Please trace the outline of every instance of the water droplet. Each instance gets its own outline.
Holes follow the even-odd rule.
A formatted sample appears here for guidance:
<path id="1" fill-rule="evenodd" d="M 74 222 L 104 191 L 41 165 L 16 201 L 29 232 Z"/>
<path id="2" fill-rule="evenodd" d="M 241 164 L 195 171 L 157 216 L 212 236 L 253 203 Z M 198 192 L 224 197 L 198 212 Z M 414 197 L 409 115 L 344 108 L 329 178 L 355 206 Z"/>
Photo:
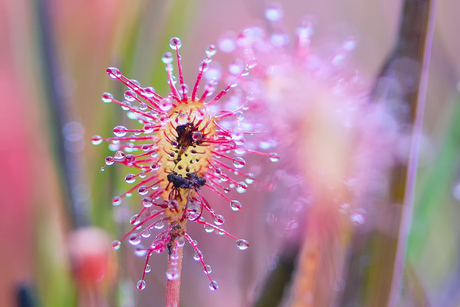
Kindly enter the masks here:
<path id="1" fill-rule="evenodd" d="M 175 76 L 171 76 L 171 81 L 174 86 L 177 82 L 177 78 Z M 168 81 L 168 84 L 170 84 L 170 81 Z"/>
<path id="2" fill-rule="evenodd" d="M 107 71 L 109 77 L 113 79 L 116 79 L 121 76 L 120 70 L 118 68 L 114 67 L 109 67 L 106 69 L 106 73 Z"/>
<path id="3" fill-rule="evenodd" d="M 134 214 L 130 219 L 130 224 L 134 225 L 138 225 L 140 223 L 140 219 L 138 218 L 139 216 L 138 214 Z"/>
<path id="4" fill-rule="evenodd" d="M 214 280 L 213 280 L 209 283 L 209 287 L 211 291 L 213 291 L 217 290 L 219 286 L 218 287 L 218 283 Z"/>
<path id="5" fill-rule="evenodd" d="M 155 90 L 152 86 L 144 88 L 144 93 L 146 97 L 150 98 L 155 96 L 154 93 L 155 95 Z"/>
<path id="6" fill-rule="evenodd" d="M 134 91 L 130 90 L 127 90 L 126 92 L 125 90 L 124 97 L 127 101 L 132 102 L 136 100 L 137 95 Z"/>
<path id="7" fill-rule="evenodd" d="M 135 251 L 135 255 L 139 257 L 143 257 L 145 256 L 147 252 L 145 248 L 141 245 L 137 245 L 139 246 L 136 246 Z"/>
<path id="8" fill-rule="evenodd" d="M 138 193 L 139 195 L 143 196 L 147 194 L 149 193 L 147 192 L 149 192 L 147 187 L 145 186 L 141 186 L 140 188 L 139 186 Z"/>
<path id="9" fill-rule="evenodd" d="M 130 237 L 129 239 L 129 243 L 134 246 L 140 244 L 141 240 L 141 238 L 137 233 L 133 233 Z"/>
<path id="10" fill-rule="evenodd" d="M 201 140 L 202 138 L 202 133 L 200 131 L 196 131 L 192 133 L 192 137 L 193 141 L 197 142 Z"/>
<path id="11" fill-rule="evenodd" d="M 247 68 L 252 69 L 257 66 L 257 60 L 254 58 L 250 59 L 248 59 L 247 62 Z"/>
<path id="12" fill-rule="evenodd" d="M 357 209 L 357 210 L 353 212 L 350 216 L 350 220 L 352 224 L 357 226 L 360 225 L 364 224 L 366 218 L 364 209 Z"/>
<path id="13" fill-rule="evenodd" d="M 125 179 L 126 183 L 131 184 L 135 182 L 136 180 L 136 175 L 132 174 L 127 174 L 125 177 Z"/>
<path id="14" fill-rule="evenodd" d="M 181 87 L 181 92 L 180 90 L 181 94 L 183 93 L 186 94 L 188 93 L 188 85 L 186 84 L 182 84 Z"/>
<path id="15" fill-rule="evenodd" d="M 234 112 L 236 113 L 234 114 L 237 119 L 238 120 L 240 121 L 244 119 L 244 112 L 242 111 L 236 111 L 238 112 Z"/>
<path id="16" fill-rule="evenodd" d="M 193 259 L 196 261 L 200 261 L 200 258 L 203 258 L 203 255 L 201 251 L 195 251 L 193 255 Z"/>
<path id="17" fill-rule="evenodd" d="M 164 228 L 165 225 L 163 220 L 160 220 L 156 222 L 154 226 L 156 229 L 160 229 Z"/>
<path id="18" fill-rule="evenodd" d="M 101 136 L 97 135 L 96 135 L 92 137 L 92 143 L 93 145 L 97 145 L 101 144 L 103 140 L 102 140 Z"/>
<path id="19" fill-rule="evenodd" d="M 171 49 L 176 50 L 180 49 L 182 45 L 181 41 L 178 37 L 174 37 L 170 39 L 170 41 L 169 45 Z"/>
<path id="20" fill-rule="evenodd" d="M 140 102 L 139 105 L 139 109 L 142 111 L 146 111 L 148 108 L 146 103 L 142 102 Z"/>
<path id="21" fill-rule="evenodd" d="M 111 156 L 107 156 L 105 159 L 105 164 L 109 166 L 114 164 L 114 158 Z"/>
<path id="22" fill-rule="evenodd" d="M 239 74 L 243 69 L 244 68 L 244 64 L 242 60 L 234 60 L 229 66 L 229 70 L 230 74 L 235 75 Z"/>
<path id="23" fill-rule="evenodd" d="M 247 185 L 245 182 L 239 182 L 237 188 L 236 186 L 236 191 L 239 193 L 245 193 L 247 189 L 248 186 Z"/>
<path id="24" fill-rule="evenodd" d="M 218 226 L 222 225 L 225 221 L 225 218 L 221 215 L 216 215 L 214 218 L 214 224 Z"/>
<path id="25" fill-rule="evenodd" d="M 246 178 L 245 180 L 247 184 L 251 184 L 254 183 L 255 179 L 255 175 L 251 173 L 247 173 L 249 174 L 246 174 Z"/>
<path id="26" fill-rule="evenodd" d="M 114 206 L 117 206 L 121 204 L 122 200 L 122 198 L 118 196 L 117 196 L 113 198 L 112 203 Z"/>
<path id="27" fill-rule="evenodd" d="M 142 200 L 142 204 L 145 208 L 149 208 L 152 207 L 153 203 L 151 198 L 149 197 L 144 197 Z"/>
<path id="28" fill-rule="evenodd" d="M 173 57 L 171 53 L 169 52 L 165 52 L 167 53 L 164 53 L 162 57 L 162 61 L 166 64 L 170 64 L 173 60 Z"/>
<path id="29" fill-rule="evenodd" d="M 123 101 L 122 104 L 121 109 L 125 111 L 128 111 L 129 109 L 130 106 L 131 108 L 131 103 L 128 101 Z"/>
<path id="30" fill-rule="evenodd" d="M 102 101 L 106 103 L 110 103 L 111 102 L 113 98 L 112 94 L 106 92 L 102 94 Z"/>
<path id="31" fill-rule="evenodd" d="M 127 128 L 123 126 L 117 126 L 113 128 L 113 132 L 115 136 L 120 137 L 122 137 L 126 135 L 127 133 Z"/>
<path id="32" fill-rule="evenodd" d="M 217 51 L 217 47 L 216 49 L 215 45 L 209 45 L 206 50 L 207 57 L 208 56 L 210 57 L 215 55 Z"/>
<path id="33" fill-rule="evenodd" d="M 111 247 L 115 250 L 118 250 L 120 248 L 121 244 L 121 242 L 117 240 L 116 240 L 111 243 Z"/>
<path id="34" fill-rule="evenodd" d="M 125 158 L 125 154 L 121 151 L 117 151 L 116 153 L 115 151 L 114 159 L 118 161 L 123 161 Z"/>
<path id="35" fill-rule="evenodd" d="M 239 249 L 242 250 L 246 250 L 249 246 L 249 245 L 248 241 L 247 241 L 243 239 L 240 239 L 236 241 L 236 243 Z"/>
<path id="36" fill-rule="evenodd" d="M 174 280 L 178 279 L 180 275 L 179 274 L 179 270 L 175 267 L 170 267 L 166 272 L 166 278 L 169 280 Z"/>
<path id="37" fill-rule="evenodd" d="M 205 275 L 206 273 L 208 274 L 212 273 L 212 267 L 209 265 L 205 265 L 204 267 L 204 271 Z"/>
<path id="38" fill-rule="evenodd" d="M 215 230 L 212 226 L 206 225 L 204 225 L 204 228 L 207 233 L 211 233 Z"/>
<path id="39" fill-rule="evenodd" d="M 147 238 L 150 237 L 151 233 L 151 229 L 149 228 L 145 229 L 141 234 L 141 235 L 143 238 Z"/>
<path id="40" fill-rule="evenodd" d="M 240 169 L 244 167 L 246 163 L 244 159 L 241 157 L 236 157 L 233 162 L 233 164 L 235 168 Z"/>
<path id="41" fill-rule="evenodd" d="M 233 211 L 239 211 L 242 207 L 241 203 L 237 200 L 233 200 L 230 202 L 230 206 Z"/>
<path id="42" fill-rule="evenodd" d="M 148 263 L 145 267 L 145 271 L 144 269 L 145 273 L 147 273 L 151 272 L 151 267 Z"/>
<path id="43" fill-rule="evenodd" d="M 271 7 L 266 10 L 265 15 L 266 19 L 273 22 L 281 19 L 283 15 L 283 12 L 281 8 L 277 6 L 275 7 Z"/>
<path id="44" fill-rule="evenodd" d="M 269 156 L 270 161 L 274 162 L 278 162 L 280 160 L 280 156 L 276 153 L 270 153 Z"/>
<path id="45" fill-rule="evenodd" d="M 140 290 L 144 290 L 146 286 L 146 282 L 142 279 L 138 281 L 137 285 L 137 289 Z"/>
<path id="46" fill-rule="evenodd" d="M 181 247 L 185 245 L 185 239 L 182 237 L 180 237 L 176 239 L 175 242 L 178 247 Z"/>
<path id="47" fill-rule="evenodd" d="M 160 101 L 159 106 L 161 110 L 166 112 L 170 110 L 173 107 L 171 99 L 167 98 L 164 98 L 164 99 Z"/>
<path id="48" fill-rule="evenodd" d="M 234 39 L 227 37 L 228 38 L 224 38 L 219 41 L 219 48 L 222 52 L 226 53 L 230 53 L 234 51 L 236 47 L 236 44 Z"/>

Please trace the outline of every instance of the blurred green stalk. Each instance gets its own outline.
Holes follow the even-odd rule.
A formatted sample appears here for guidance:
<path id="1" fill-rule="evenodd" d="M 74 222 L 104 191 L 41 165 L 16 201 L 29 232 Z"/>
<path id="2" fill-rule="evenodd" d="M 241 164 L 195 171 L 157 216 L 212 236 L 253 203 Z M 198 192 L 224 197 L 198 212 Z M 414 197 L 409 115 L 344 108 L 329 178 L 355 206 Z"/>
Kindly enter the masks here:
<path id="1" fill-rule="evenodd" d="M 381 207 L 379 219 L 383 220 L 392 225 L 386 225 L 387 232 L 377 228 L 368 233 L 357 233 L 353 234 L 350 259 L 345 289 L 342 299 L 341 306 L 397 306 L 399 300 L 405 261 L 407 241 L 411 220 L 420 140 L 422 128 L 428 72 L 434 24 L 434 0 L 404 0 L 398 40 L 394 50 L 381 72 L 380 77 L 392 78 L 393 83 L 378 87 L 380 78 L 376 79 L 376 84 L 371 101 L 384 103 L 393 99 L 399 94 L 399 99 L 410 108 L 407 116 L 400 124 L 409 124 L 412 128 L 411 150 L 407 161 L 394 166 L 390 173 L 390 191 L 388 199 L 383 199 L 381 204 L 374 204 Z M 415 69 L 409 70 L 406 65 L 401 65 L 407 58 L 414 63 Z"/>

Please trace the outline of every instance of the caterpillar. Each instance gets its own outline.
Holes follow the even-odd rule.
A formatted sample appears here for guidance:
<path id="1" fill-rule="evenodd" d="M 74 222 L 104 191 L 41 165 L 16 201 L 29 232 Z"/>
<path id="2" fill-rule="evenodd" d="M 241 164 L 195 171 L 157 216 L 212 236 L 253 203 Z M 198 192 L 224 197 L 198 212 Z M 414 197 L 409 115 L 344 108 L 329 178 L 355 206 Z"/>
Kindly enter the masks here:
<path id="1" fill-rule="evenodd" d="M 137 174 L 130 173 L 124 178 L 127 183 L 133 184 L 137 180 L 141 181 L 123 194 L 114 198 L 112 202 L 114 206 L 120 205 L 123 199 L 136 191 L 142 196 L 142 209 L 130 219 L 133 229 L 111 245 L 115 249 L 119 249 L 122 241 L 128 239 L 130 244 L 135 246 L 135 253 L 139 256 L 146 256 L 143 275 L 137 284 L 137 289 L 142 290 L 146 287 L 145 274 L 151 271 L 149 259 L 153 252 L 160 253 L 167 250 L 171 265 L 165 273 L 169 281 L 180 277 L 179 250 L 188 241 L 194 250 L 194 259 L 200 262 L 210 282 L 209 286 L 211 290 L 217 290 L 218 283 L 210 277 L 211 267 L 204 263 L 203 256 L 196 243 L 186 231 L 188 221 L 203 225 L 207 232 L 218 232 L 234 239 L 239 249 L 244 250 L 250 246 L 245 239 L 239 239 L 220 227 L 224 222 L 224 217 L 216 213 L 202 194 L 202 189 L 207 188 L 228 202 L 234 211 L 240 210 L 242 206 L 238 200 L 233 200 L 225 195 L 232 188 L 236 188 L 237 192 L 243 193 L 255 179 L 254 174 L 240 172 L 246 163 L 240 154 L 251 153 L 267 157 L 274 162 L 279 161 L 279 155 L 275 153 L 263 153 L 248 148 L 244 143 L 244 136 L 253 132 L 245 131 L 239 126 L 243 111 L 249 108 L 247 101 L 236 109 L 212 111 L 211 107 L 229 92 L 239 78 L 247 76 L 254 63 L 243 68 L 228 85 L 212 98 L 207 100 L 213 93 L 217 84 L 216 79 L 210 79 L 205 86 L 202 95 L 198 96 L 200 82 L 217 50 L 214 45 L 207 46 L 205 59 L 200 64 L 198 74 L 191 95 L 183 79 L 180 50 L 182 44 L 179 38 L 173 37 L 170 41 L 170 47 L 174 51 L 178 69 L 179 83 L 177 88 L 177 79 L 173 74 L 173 54 L 168 52 L 163 55 L 162 60 L 166 65 L 170 93 L 165 97 L 158 94 L 153 87 L 141 87 L 138 81 L 125 77 L 116 67 L 108 67 L 107 72 L 110 78 L 121 81 L 128 89 L 124 94 L 125 101 L 119 101 L 109 93 L 103 93 L 102 100 L 107 103 L 114 102 L 128 112 L 128 116 L 142 125 L 141 129 L 129 129 L 123 126 L 116 126 L 113 130 L 115 137 L 103 138 L 97 134 L 91 140 L 96 146 L 104 141 L 110 142 L 109 146 L 116 154 L 105 159 L 106 167 L 118 163 L 138 170 Z M 147 248 L 140 244 L 142 239 L 149 238 L 153 229 L 162 230 L 151 242 Z M 221 125 L 220 120 L 233 118 L 237 121 L 236 129 L 227 128 Z M 205 211 L 214 221 L 209 223 L 204 216 Z M 237 156 L 230 156 L 229 152 L 234 152 Z M 244 180 L 234 179 L 237 175 Z"/>

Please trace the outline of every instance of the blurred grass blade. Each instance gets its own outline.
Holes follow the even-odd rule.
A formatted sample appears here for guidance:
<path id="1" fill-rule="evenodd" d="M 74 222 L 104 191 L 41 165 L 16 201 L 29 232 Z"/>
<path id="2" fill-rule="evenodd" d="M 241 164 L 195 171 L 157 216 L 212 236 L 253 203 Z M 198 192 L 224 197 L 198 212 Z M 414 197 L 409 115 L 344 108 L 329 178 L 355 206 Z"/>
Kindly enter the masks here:
<path id="1" fill-rule="evenodd" d="M 387 104 L 396 98 L 401 101 L 399 107 L 408 106 L 408 113 L 403 115 L 399 114 L 400 124 L 412 126 L 411 152 L 406 161 L 392 167 L 390 175 L 390 190 L 388 199 L 382 199 L 379 220 L 386 221 L 386 232 L 377 227 L 369 233 L 355 233 L 352 240 L 350 263 L 347 276 L 346 286 L 343 296 L 341 306 L 396 306 L 399 298 L 406 252 L 407 237 L 410 226 L 420 137 L 421 137 L 426 87 L 434 23 L 434 1 L 426 0 L 406 0 L 403 4 L 399 36 L 395 47 L 376 82 L 371 101 Z M 385 82 L 383 86 L 380 82 L 385 77 L 393 82 Z"/>

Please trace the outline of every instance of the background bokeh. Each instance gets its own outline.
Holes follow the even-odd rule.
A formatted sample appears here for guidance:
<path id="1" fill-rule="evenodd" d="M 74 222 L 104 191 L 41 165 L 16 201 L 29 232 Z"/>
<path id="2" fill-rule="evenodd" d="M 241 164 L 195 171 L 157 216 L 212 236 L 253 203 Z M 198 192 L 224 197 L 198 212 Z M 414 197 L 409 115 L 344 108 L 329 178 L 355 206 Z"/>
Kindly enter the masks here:
<path id="1" fill-rule="evenodd" d="M 0 122 L 4 128 L 0 135 L 0 204 L 0 306 L 17 306 L 19 292 L 26 298 L 30 292 L 38 306 L 83 306 L 104 306 L 161 306 L 164 302 L 166 255 L 152 258 L 152 271 L 147 280 L 148 288 L 141 293 L 134 288 L 141 275 L 143 261 L 135 257 L 129 248 L 116 252 L 102 250 L 102 261 L 109 263 L 109 270 L 95 294 L 84 281 L 76 279 L 72 272 L 69 246 L 86 247 L 97 255 L 99 244 L 108 244 L 128 230 L 127 221 L 133 210 L 127 205 L 119 210 L 113 210 L 110 199 L 126 189 L 123 179 L 128 171 L 121 168 L 99 171 L 108 152 L 105 146 L 92 146 L 90 139 L 95 134 L 110 135 L 112 127 L 123 120 L 121 109 L 100 102 L 101 93 L 107 91 L 122 96 L 122 87 L 107 77 L 105 70 L 108 66 L 119 66 L 127 76 L 138 79 L 143 86 L 151 84 L 162 94 L 167 90 L 166 75 L 160 55 L 167 50 L 171 36 L 181 36 L 185 79 L 192 82 L 207 45 L 217 43 L 229 30 L 236 33 L 248 26 L 262 24 L 265 10 L 270 3 L 265 1 L 214 1 L 210 0 L 150 1 L 81 0 L 77 1 L 35 0 L 0 0 L 0 83 L 1 103 Z M 423 148 L 416 190 L 416 200 L 408 249 L 408 268 L 415 291 L 428 306 L 460 306 L 460 223 L 460 180 L 459 176 L 460 120 L 459 90 L 460 58 L 459 20 L 460 2 L 453 0 L 437 2 L 435 32 L 425 114 Z M 203 234 L 202 228 L 190 230 L 192 236 L 197 238 L 208 262 L 214 266 L 213 277 L 219 281 L 220 289 L 210 293 L 200 266 L 191 259 L 192 252 L 186 248 L 182 281 L 182 306 L 243 306 L 265 275 L 276 248 L 266 224 L 267 209 L 263 205 L 273 196 L 256 187 L 240 197 L 246 208 L 235 215 L 225 205 L 226 228 L 238 236 L 247 238 L 252 244 L 250 249 L 242 254 L 229 239 Z M 365 79 L 370 80 L 377 74 L 395 42 L 402 1 L 331 0 L 309 1 L 283 0 L 286 25 L 292 35 L 303 15 L 310 14 L 315 22 L 314 44 L 340 40 L 353 35 L 357 43 L 352 65 Z M 102 236 L 90 235 L 80 243 L 74 237 L 76 226 L 93 225 L 107 231 Z M 219 52 L 214 58 L 225 68 L 232 58 Z M 254 159 L 254 165 L 263 167 L 267 177 L 276 167 Z"/>

